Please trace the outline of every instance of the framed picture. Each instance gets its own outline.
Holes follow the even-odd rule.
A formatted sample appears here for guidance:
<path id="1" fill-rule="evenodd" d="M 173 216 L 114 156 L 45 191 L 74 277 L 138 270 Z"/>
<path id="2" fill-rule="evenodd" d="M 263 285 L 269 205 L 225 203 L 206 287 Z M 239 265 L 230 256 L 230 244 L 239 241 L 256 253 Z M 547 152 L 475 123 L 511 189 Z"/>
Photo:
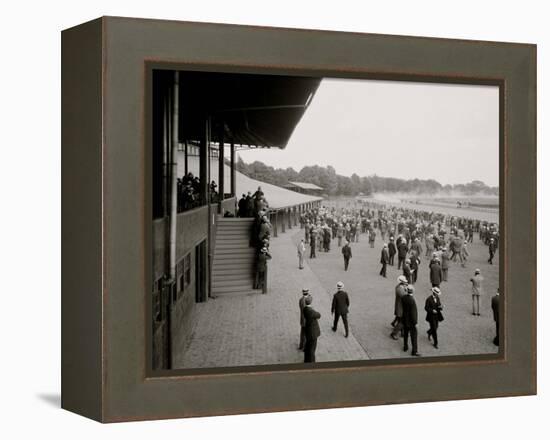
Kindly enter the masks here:
<path id="1" fill-rule="evenodd" d="M 62 32 L 62 407 L 102 422 L 107 422 L 536 394 L 536 45 L 104 17 Z"/>

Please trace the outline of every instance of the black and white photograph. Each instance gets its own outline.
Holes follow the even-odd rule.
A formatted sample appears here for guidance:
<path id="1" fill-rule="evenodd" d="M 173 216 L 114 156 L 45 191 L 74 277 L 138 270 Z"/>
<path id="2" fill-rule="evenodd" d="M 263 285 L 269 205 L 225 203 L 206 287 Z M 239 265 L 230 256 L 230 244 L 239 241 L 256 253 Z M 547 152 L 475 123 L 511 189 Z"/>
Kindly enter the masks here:
<path id="1" fill-rule="evenodd" d="M 499 224 L 499 97 L 499 85 L 312 77 L 253 73 L 229 73 L 156 68 L 151 70 L 150 137 L 152 152 L 153 247 L 151 299 L 151 360 L 153 371 L 420 358 L 498 354 L 501 304 L 499 288 L 501 235 Z"/>

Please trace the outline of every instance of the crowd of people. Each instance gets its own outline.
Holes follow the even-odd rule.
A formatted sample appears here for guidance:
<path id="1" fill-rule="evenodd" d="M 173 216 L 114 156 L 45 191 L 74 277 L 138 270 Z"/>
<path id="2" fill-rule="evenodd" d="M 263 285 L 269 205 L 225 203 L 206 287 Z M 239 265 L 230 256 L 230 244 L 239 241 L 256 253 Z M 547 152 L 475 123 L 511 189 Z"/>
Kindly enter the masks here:
<path id="1" fill-rule="evenodd" d="M 403 339 L 403 350 L 408 352 L 410 339 L 411 355 L 419 356 L 417 338 L 418 312 L 414 295 L 422 258 L 427 258 L 431 288 L 430 293 L 425 302 L 424 307 L 429 328 L 427 335 L 434 348 L 439 348 L 438 327 L 443 320 L 443 305 L 441 299 L 442 286 L 447 280 L 452 261 L 466 268 L 469 256 L 468 244 L 473 242 L 475 233 L 479 234 L 480 241 L 488 247 L 488 264 L 493 264 L 493 259 L 499 244 L 499 231 L 498 224 L 465 217 L 459 217 L 420 210 L 386 205 L 375 202 L 365 202 L 361 205 L 343 208 L 325 206 L 309 210 L 301 215 L 300 222 L 305 234 L 298 245 L 298 267 L 303 270 L 307 244 L 310 258 L 317 258 L 317 252 L 331 252 L 331 241 L 335 241 L 343 257 L 344 271 L 348 270 L 353 253 L 350 243 L 359 242 L 362 233 L 367 236 L 370 247 L 375 247 L 377 234 L 382 241 L 380 259 L 381 267 L 380 276 L 387 278 L 387 267 L 397 265 L 397 270 L 402 271 L 395 289 L 394 317 L 390 337 L 395 340 Z M 314 362 L 317 342 L 320 332 L 317 321 L 321 315 L 312 306 L 313 298 L 306 287 L 299 302 L 301 331 L 299 348 L 304 350 L 304 362 Z M 343 290 L 343 282 L 338 282 L 332 306 L 334 317 L 333 331 L 336 331 L 338 320 L 342 316 L 346 338 L 349 334 L 347 317 L 349 306 L 349 296 Z M 476 268 L 470 280 L 472 292 L 472 315 L 480 316 L 479 299 L 483 294 L 483 277 L 480 269 Z M 499 345 L 499 327 L 498 312 L 499 295 L 498 290 L 490 300 L 497 333 L 492 343 Z"/>
<path id="2" fill-rule="evenodd" d="M 202 203 L 200 193 L 201 195 L 201 187 L 200 189 L 201 182 L 199 176 L 194 176 L 192 172 L 189 172 L 181 178 L 177 179 L 177 207 L 178 212 L 182 212 L 199 207 Z M 219 196 L 216 183 L 213 179 L 209 185 L 210 201 L 212 203 L 219 203 Z"/>

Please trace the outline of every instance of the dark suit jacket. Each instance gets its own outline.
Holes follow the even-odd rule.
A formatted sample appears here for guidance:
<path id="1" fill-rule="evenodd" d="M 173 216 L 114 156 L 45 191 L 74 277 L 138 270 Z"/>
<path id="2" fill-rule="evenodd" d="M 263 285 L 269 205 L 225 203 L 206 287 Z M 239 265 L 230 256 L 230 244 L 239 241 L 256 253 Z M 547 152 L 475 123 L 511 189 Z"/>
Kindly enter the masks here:
<path id="1" fill-rule="evenodd" d="M 491 306 L 493 313 L 494 320 L 495 322 L 499 322 L 499 295 L 494 295 L 491 300 Z"/>
<path id="2" fill-rule="evenodd" d="M 403 325 L 407 327 L 411 327 L 417 324 L 418 316 L 416 303 L 413 295 L 406 294 L 402 299 L 403 314 L 402 319 Z"/>
<path id="3" fill-rule="evenodd" d="M 385 248 L 383 248 L 381 252 L 381 256 L 380 263 L 383 264 L 388 264 L 389 262 L 389 254 L 387 249 Z"/>
<path id="4" fill-rule="evenodd" d="M 267 267 L 267 261 L 272 258 L 269 254 L 260 253 L 258 257 L 257 264 L 257 268 L 258 272 L 265 272 Z"/>
<path id="5" fill-rule="evenodd" d="M 411 272 L 411 268 L 409 264 L 403 264 L 403 274 L 407 279 L 410 284 L 411 280 L 411 276 L 412 274 Z"/>
<path id="6" fill-rule="evenodd" d="M 402 299 L 406 294 L 405 286 L 402 284 L 398 284 L 395 289 L 395 297 L 394 312 L 395 316 L 401 318 L 403 314 L 403 310 Z"/>
<path id="7" fill-rule="evenodd" d="M 339 291 L 334 294 L 332 303 L 331 312 L 335 312 L 341 315 L 347 314 L 349 311 L 349 307 L 350 303 L 348 294 L 344 291 Z"/>
<path id="8" fill-rule="evenodd" d="M 352 253 L 351 248 L 349 245 L 346 245 L 342 247 L 342 253 L 345 259 L 346 258 L 350 258 L 352 257 Z"/>
<path id="9" fill-rule="evenodd" d="M 322 316 L 310 306 L 305 306 L 303 312 L 305 320 L 305 331 L 306 339 L 312 340 L 318 338 L 320 335 L 320 328 L 318 323 L 318 319 Z"/>
<path id="10" fill-rule="evenodd" d="M 304 315 L 304 311 L 305 305 L 306 307 L 305 300 L 306 296 L 302 296 L 299 301 L 300 317 L 300 325 L 301 327 L 305 327 L 306 323 Z"/>
<path id="11" fill-rule="evenodd" d="M 408 248 L 406 242 L 402 241 L 397 247 L 398 251 L 398 256 L 401 258 L 405 258 L 408 252 Z"/>
<path id="12" fill-rule="evenodd" d="M 431 322 L 438 322 L 438 314 L 432 311 L 441 312 L 441 302 L 439 297 L 434 297 L 434 295 L 430 295 L 426 300 L 425 305 L 426 317 L 426 321 Z"/>
<path id="13" fill-rule="evenodd" d="M 441 284 L 442 276 L 442 270 L 440 264 L 436 263 L 430 265 L 430 282 L 437 285 Z"/>
<path id="14" fill-rule="evenodd" d="M 397 251 L 397 249 L 395 243 L 390 241 L 390 243 L 388 245 L 389 254 L 391 255 L 395 255 Z"/>

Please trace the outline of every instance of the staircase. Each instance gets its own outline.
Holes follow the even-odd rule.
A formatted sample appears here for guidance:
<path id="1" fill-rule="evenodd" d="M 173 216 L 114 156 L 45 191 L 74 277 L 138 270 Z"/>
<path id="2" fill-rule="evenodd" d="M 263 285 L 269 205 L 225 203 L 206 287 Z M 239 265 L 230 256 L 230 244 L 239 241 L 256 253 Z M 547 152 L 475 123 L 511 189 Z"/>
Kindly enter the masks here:
<path id="1" fill-rule="evenodd" d="M 253 289 L 254 275 L 255 249 L 249 246 L 250 236 L 254 219 L 250 218 L 219 218 L 218 222 L 212 272 L 212 293 L 214 297 L 221 296 L 249 294 L 259 292 Z"/>

